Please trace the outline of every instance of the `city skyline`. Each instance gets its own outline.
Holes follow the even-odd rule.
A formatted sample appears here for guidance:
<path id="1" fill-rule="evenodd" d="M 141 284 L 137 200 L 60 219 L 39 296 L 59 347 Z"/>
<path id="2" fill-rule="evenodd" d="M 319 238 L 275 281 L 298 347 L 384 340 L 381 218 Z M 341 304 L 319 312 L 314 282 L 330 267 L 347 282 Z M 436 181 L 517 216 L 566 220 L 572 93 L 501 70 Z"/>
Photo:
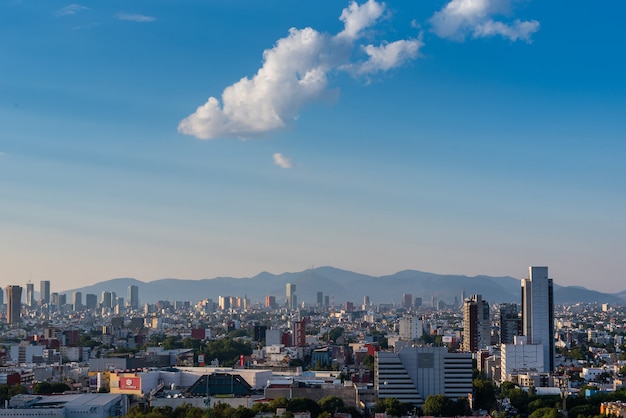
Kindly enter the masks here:
<path id="1" fill-rule="evenodd" d="M 329 266 L 379 276 L 409 269 L 449 274 L 523 277 L 523 265 L 549 265 L 559 285 L 577 285 L 609 293 L 623 291 L 623 249 L 626 172 L 622 159 L 626 126 L 626 59 L 618 52 L 626 30 L 618 19 L 626 5 L 614 4 L 614 13 L 567 3 L 458 0 L 407 4 L 399 1 L 260 3 L 247 1 L 221 4 L 192 1 L 181 4 L 112 1 L 101 4 L 35 0 L 0 4 L 0 35 L 6 40 L 0 58 L 0 156 L 0 276 L 6 285 L 50 281 L 53 292 L 119 277 L 133 277 L 146 282 L 167 278 L 251 277 L 263 271 L 276 273 L 300 271 L 312 265 Z"/>

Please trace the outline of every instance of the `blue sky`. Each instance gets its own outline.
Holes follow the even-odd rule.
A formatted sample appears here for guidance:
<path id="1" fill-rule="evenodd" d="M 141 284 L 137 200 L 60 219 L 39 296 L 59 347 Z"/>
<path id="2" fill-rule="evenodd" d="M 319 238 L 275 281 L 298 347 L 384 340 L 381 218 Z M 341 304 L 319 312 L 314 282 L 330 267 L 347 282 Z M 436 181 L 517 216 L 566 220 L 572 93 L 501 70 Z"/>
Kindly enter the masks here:
<path id="1" fill-rule="evenodd" d="M 251 276 L 262 271 L 278 273 L 328 265 L 380 276 L 408 268 L 443 273 L 525 276 L 529 265 L 548 265 L 555 282 L 613 292 L 624 290 L 626 214 L 626 59 L 623 53 L 626 28 L 620 20 L 626 7 L 616 1 L 601 9 L 585 2 L 490 0 L 351 2 L 325 1 L 90 1 L 78 2 L 11 0 L 0 3 L 0 276 L 7 285 L 50 279 L 55 292 L 116 277 L 133 277 L 146 281 L 167 277 L 196 279 L 220 276 Z"/>

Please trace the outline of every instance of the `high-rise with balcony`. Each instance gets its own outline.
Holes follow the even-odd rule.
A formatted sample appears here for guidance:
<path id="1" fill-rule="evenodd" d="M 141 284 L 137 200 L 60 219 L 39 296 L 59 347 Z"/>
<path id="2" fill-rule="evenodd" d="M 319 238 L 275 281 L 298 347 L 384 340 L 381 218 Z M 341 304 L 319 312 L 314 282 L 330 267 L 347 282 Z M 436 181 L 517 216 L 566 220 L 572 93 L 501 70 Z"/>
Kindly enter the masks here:
<path id="1" fill-rule="evenodd" d="M 554 336 L 554 314 L 553 291 L 553 283 L 552 279 L 548 278 L 548 267 L 542 266 L 531 266 L 529 269 L 529 277 L 521 280 L 522 298 L 522 332 L 529 344 L 539 344 L 543 345 L 544 360 L 544 371 L 550 372 L 554 371 L 554 355 L 555 351 Z"/>
<path id="2" fill-rule="evenodd" d="M 473 295 L 469 298 L 464 300 L 463 309 L 463 347 L 464 351 L 474 352 L 486 348 L 490 345 L 490 317 L 489 304 L 483 299 L 481 295 Z"/>

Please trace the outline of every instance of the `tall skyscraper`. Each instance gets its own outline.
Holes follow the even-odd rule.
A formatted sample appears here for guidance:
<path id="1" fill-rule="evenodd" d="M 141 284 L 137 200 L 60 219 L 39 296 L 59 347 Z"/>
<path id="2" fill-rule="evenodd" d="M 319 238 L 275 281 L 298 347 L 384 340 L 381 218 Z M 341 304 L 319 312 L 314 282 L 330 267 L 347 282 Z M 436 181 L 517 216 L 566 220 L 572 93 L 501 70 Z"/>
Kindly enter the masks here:
<path id="1" fill-rule="evenodd" d="M 7 322 L 12 325 L 19 324 L 21 321 L 21 309 L 22 287 L 17 285 L 10 285 L 6 287 L 7 299 Z"/>
<path id="2" fill-rule="evenodd" d="M 40 283 L 40 301 L 42 305 L 49 304 L 50 304 L 51 300 L 50 299 L 51 296 L 50 291 L 50 281 L 48 280 L 41 280 Z"/>
<path id="3" fill-rule="evenodd" d="M 83 306 L 82 299 L 82 292 L 76 291 L 72 294 L 73 311 L 78 311 L 82 310 Z"/>
<path id="4" fill-rule="evenodd" d="M 404 293 L 402 297 L 402 303 L 403 307 L 407 308 L 411 308 L 413 304 L 413 299 L 412 294 L 406 293 Z"/>
<path id="5" fill-rule="evenodd" d="M 91 310 L 96 308 L 97 306 L 97 296 L 94 294 L 86 294 L 85 297 L 85 304 L 86 308 Z"/>
<path id="6" fill-rule="evenodd" d="M 522 296 L 522 331 L 529 344 L 542 344 L 543 346 L 545 371 L 554 372 L 555 343 L 554 345 L 554 314 L 553 291 L 553 283 L 552 279 L 548 278 L 548 267 L 531 266 L 529 269 L 529 278 L 521 280 Z"/>
<path id="7" fill-rule="evenodd" d="M 32 283 L 27 283 L 26 286 L 26 304 L 28 307 L 32 307 L 35 305 L 34 292 L 34 284 Z"/>
<path id="8" fill-rule="evenodd" d="M 0 287 L 0 308 L 3 304 L 4 306 L 4 292 Z"/>
<path id="9" fill-rule="evenodd" d="M 295 298 L 296 285 L 292 283 L 287 283 L 286 286 L 286 293 L 287 305 L 289 309 L 294 309 L 296 306 L 297 302 L 294 300 Z"/>
<path id="10" fill-rule="evenodd" d="M 483 300 L 481 295 L 472 295 L 471 298 L 465 299 L 463 307 L 463 347 L 464 351 L 475 352 L 481 349 L 487 348 L 490 344 L 490 325 L 489 304 Z"/>
<path id="11" fill-rule="evenodd" d="M 112 296 L 111 292 L 107 291 L 103 291 L 102 294 L 101 298 L 101 302 L 102 308 L 112 308 Z"/>
<path id="12" fill-rule="evenodd" d="M 134 310 L 139 308 L 139 299 L 138 290 L 139 292 L 138 286 L 134 285 L 130 285 L 128 288 L 127 297 L 127 301 L 129 308 Z"/>
<path id="13" fill-rule="evenodd" d="M 322 307 L 323 305 L 323 292 L 319 291 L 317 293 L 317 307 Z"/>

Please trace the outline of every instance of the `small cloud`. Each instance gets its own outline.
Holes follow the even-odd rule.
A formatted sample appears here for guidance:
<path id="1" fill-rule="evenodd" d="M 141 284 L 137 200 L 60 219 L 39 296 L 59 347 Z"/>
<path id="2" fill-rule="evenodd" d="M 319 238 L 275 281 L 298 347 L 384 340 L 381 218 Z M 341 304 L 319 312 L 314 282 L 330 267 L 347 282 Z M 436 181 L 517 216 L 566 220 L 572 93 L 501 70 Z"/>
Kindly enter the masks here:
<path id="1" fill-rule="evenodd" d="M 344 24 L 344 29 L 335 35 L 320 32 L 310 27 L 302 29 L 291 28 L 287 36 L 278 40 L 274 46 L 263 53 L 263 64 L 252 78 L 244 77 L 224 89 L 220 99 L 212 96 L 178 124 L 178 131 L 183 134 L 190 135 L 200 139 L 213 139 L 219 137 L 232 137 L 246 139 L 284 128 L 298 117 L 300 110 L 307 105 L 330 95 L 330 76 L 343 71 L 358 75 L 386 71 L 399 66 L 418 56 L 418 49 L 423 45 L 421 41 L 413 39 L 390 42 L 385 40 L 379 45 L 363 45 L 358 42 L 366 30 L 377 24 L 385 16 L 385 3 L 369 0 L 363 4 L 353 2 L 343 10 L 339 18 Z M 360 55 L 364 61 L 356 59 Z"/>
<path id="2" fill-rule="evenodd" d="M 289 169 L 293 167 L 293 163 L 292 163 L 291 159 L 285 156 L 281 153 L 275 153 L 274 152 L 273 157 L 274 164 L 280 167 L 285 169 Z"/>
<path id="3" fill-rule="evenodd" d="M 451 0 L 440 11 L 436 12 L 430 20 L 434 31 L 438 36 L 462 42 L 468 36 L 479 38 L 498 35 L 513 41 L 522 40 L 530 42 L 532 34 L 538 31 L 540 24 L 537 20 L 523 21 L 517 19 L 510 23 L 494 20 L 491 16 L 508 13 L 514 0 Z"/>
<path id="4" fill-rule="evenodd" d="M 156 18 L 152 16 L 149 16 L 141 14 L 135 14 L 119 13 L 115 16 L 120 20 L 128 21 L 141 22 L 152 22 L 156 20 Z"/>
<path id="5" fill-rule="evenodd" d="M 363 51 L 369 56 L 368 60 L 358 65 L 356 69 L 357 73 L 364 74 L 370 74 L 382 71 L 386 71 L 404 65 L 406 62 L 416 58 L 420 47 L 423 46 L 423 42 L 419 40 L 402 40 L 378 46 L 371 45 L 362 46 Z"/>
<path id="6" fill-rule="evenodd" d="M 65 16 L 72 15 L 84 10 L 89 10 L 89 8 L 78 4 L 69 4 L 56 12 L 57 17 L 58 16 Z"/>

